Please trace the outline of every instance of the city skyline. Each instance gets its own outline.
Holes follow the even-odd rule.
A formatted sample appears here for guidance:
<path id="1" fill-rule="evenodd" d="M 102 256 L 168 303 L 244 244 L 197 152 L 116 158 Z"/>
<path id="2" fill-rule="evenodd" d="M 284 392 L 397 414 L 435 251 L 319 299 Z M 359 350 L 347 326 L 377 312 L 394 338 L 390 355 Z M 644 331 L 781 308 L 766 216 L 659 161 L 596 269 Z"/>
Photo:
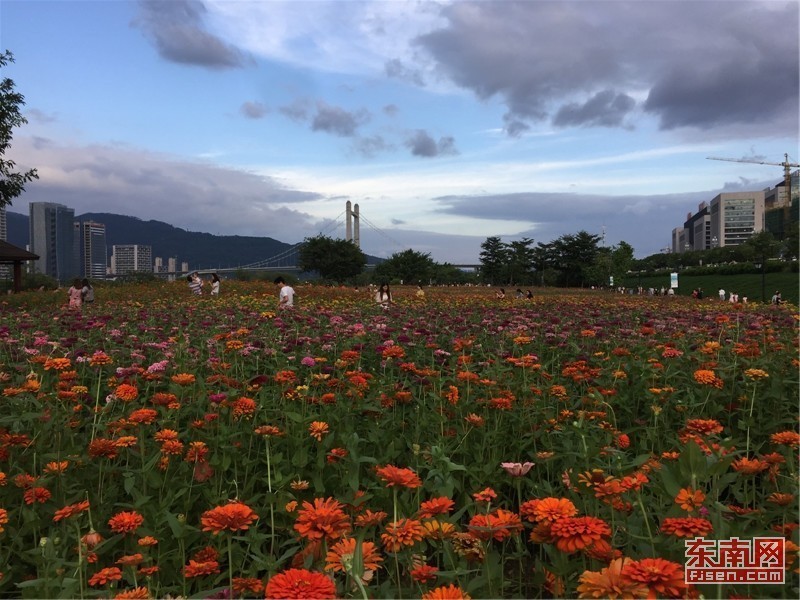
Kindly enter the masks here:
<path id="1" fill-rule="evenodd" d="M 26 214 L 28 202 L 49 201 L 72 205 L 77 212 L 110 212 L 163 221 L 185 229 L 224 235 L 258 235 L 293 244 L 319 233 L 339 217 L 349 199 L 376 228 L 361 227 L 362 249 L 382 258 L 407 248 L 429 253 L 436 262 L 474 263 L 487 236 L 544 242 L 582 230 L 605 237 L 607 246 L 626 240 L 641 258 L 671 245 L 671 233 L 697 205 L 722 193 L 772 188 L 783 178 L 780 167 L 705 160 L 709 155 L 770 162 L 798 161 L 798 2 L 439 2 L 104 2 L 25 2 L 6 0 L 0 4 L 0 34 L 17 61 L 3 69 L 26 99 L 27 125 L 16 131 L 9 154 L 20 166 L 38 168 L 40 176 L 9 209 Z"/>

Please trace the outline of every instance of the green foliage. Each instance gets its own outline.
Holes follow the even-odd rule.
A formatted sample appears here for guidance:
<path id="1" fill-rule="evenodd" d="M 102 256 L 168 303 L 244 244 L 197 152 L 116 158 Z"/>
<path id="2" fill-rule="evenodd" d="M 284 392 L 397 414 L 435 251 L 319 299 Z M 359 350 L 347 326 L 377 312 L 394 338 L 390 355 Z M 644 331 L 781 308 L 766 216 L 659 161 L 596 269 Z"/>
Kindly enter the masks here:
<path id="1" fill-rule="evenodd" d="M 356 245 L 349 241 L 340 239 L 333 239 L 323 235 L 310 238 L 306 238 L 300 250 L 299 259 L 299 267 L 306 272 L 317 271 L 323 279 L 341 283 L 352 280 L 363 271 L 367 261 L 366 256 Z"/>
<path id="2" fill-rule="evenodd" d="M 16 165 L 14 161 L 4 158 L 6 152 L 11 144 L 14 129 L 28 122 L 21 114 L 20 107 L 25 104 L 23 95 L 15 91 L 15 85 L 12 79 L 5 77 L 0 82 L 0 207 L 8 205 L 23 192 L 26 183 L 39 178 L 36 169 L 31 169 L 25 172 L 15 172 Z M 0 56 L 0 67 L 4 67 L 13 62 L 14 58 L 12 53 L 7 50 Z"/>
<path id="3" fill-rule="evenodd" d="M 374 280 L 381 281 L 403 282 L 407 284 L 428 284 L 433 277 L 437 265 L 431 258 L 429 253 L 422 253 L 410 249 L 392 254 L 389 258 L 376 266 Z"/>

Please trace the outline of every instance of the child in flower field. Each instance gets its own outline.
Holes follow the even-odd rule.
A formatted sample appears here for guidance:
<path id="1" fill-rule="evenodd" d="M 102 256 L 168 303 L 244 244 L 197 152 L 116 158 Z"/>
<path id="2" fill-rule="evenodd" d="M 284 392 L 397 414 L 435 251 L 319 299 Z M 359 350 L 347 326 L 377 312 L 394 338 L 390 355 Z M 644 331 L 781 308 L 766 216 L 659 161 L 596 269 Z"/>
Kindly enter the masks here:
<path id="1" fill-rule="evenodd" d="M 82 305 L 83 297 L 81 282 L 79 279 L 75 279 L 71 287 L 69 288 L 68 293 L 69 307 L 72 308 L 80 309 Z"/>

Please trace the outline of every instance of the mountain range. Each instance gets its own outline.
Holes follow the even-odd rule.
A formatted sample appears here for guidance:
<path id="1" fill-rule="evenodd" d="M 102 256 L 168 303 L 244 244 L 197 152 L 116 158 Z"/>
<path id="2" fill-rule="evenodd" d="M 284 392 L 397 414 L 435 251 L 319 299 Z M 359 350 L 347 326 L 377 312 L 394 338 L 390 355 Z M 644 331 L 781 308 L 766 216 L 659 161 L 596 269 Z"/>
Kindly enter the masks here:
<path id="1" fill-rule="evenodd" d="M 160 221 L 153 220 L 145 221 L 135 217 L 106 213 L 86 213 L 75 217 L 76 221 L 92 221 L 105 224 L 107 252 L 109 263 L 113 245 L 138 244 L 152 246 L 152 257 L 160 257 L 166 262 L 169 257 L 176 257 L 179 267 L 182 262 L 188 262 L 191 270 L 204 269 L 233 268 L 258 262 L 285 252 L 294 246 L 268 237 L 224 236 L 188 231 Z M 29 244 L 29 216 L 7 211 L 7 235 L 9 243 L 24 248 Z M 294 253 L 283 266 L 295 266 L 298 254 Z M 368 263 L 381 261 L 368 256 Z"/>

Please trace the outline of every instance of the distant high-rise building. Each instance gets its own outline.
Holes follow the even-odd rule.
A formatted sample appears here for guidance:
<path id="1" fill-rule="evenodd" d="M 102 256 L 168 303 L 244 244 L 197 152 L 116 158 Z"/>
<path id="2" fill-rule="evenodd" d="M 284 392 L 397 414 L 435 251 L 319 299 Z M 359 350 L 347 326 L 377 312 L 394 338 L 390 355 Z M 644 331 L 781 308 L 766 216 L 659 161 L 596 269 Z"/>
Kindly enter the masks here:
<path id="1" fill-rule="evenodd" d="M 177 258 L 175 257 L 170 257 L 169 256 L 168 261 L 167 271 L 171 273 L 175 273 L 177 270 Z"/>
<path id="2" fill-rule="evenodd" d="M 181 263 L 181 271 L 185 273 L 188 273 L 189 269 L 189 263 L 185 261 Z"/>
<path id="3" fill-rule="evenodd" d="M 710 221 L 712 240 L 711 247 L 737 246 L 743 243 L 754 234 L 764 229 L 764 213 L 765 191 L 745 192 L 723 193 L 716 196 L 710 203 Z"/>
<path id="4" fill-rule="evenodd" d="M 112 274 L 117 275 L 121 275 L 131 272 L 153 272 L 152 251 L 151 246 L 134 244 L 132 245 L 112 245 L 111 270 Z"/>
<path id="5" fill-rule="evenodd" d="M 163 259 L 160 257 L 154 257 L 154 272 L 156 273 L 160 273 L 165 271 L 165 268 L 163 263 Z"/>
<path id="6" fill-rule="evenodd" d="M 80 276 L 77 247 L 74 231 L 74 210 L 60 204 L 44 202 L 33 202 L 29 204 L 30 250 L 41 257 L 33 264 L 34 271 L 42 273 L 54 278 L 62 284 Z"/>
<path id="7" fill-rule="evenodd" d="M 90 279 L 102 279 L 106 278 L 107 268 L 106 229 L 104 224 L 91 221 L 76 221 L 75 226 L 77 239 L 79 244 L 79 256 L 81 271 L 81 276 Z"/>

